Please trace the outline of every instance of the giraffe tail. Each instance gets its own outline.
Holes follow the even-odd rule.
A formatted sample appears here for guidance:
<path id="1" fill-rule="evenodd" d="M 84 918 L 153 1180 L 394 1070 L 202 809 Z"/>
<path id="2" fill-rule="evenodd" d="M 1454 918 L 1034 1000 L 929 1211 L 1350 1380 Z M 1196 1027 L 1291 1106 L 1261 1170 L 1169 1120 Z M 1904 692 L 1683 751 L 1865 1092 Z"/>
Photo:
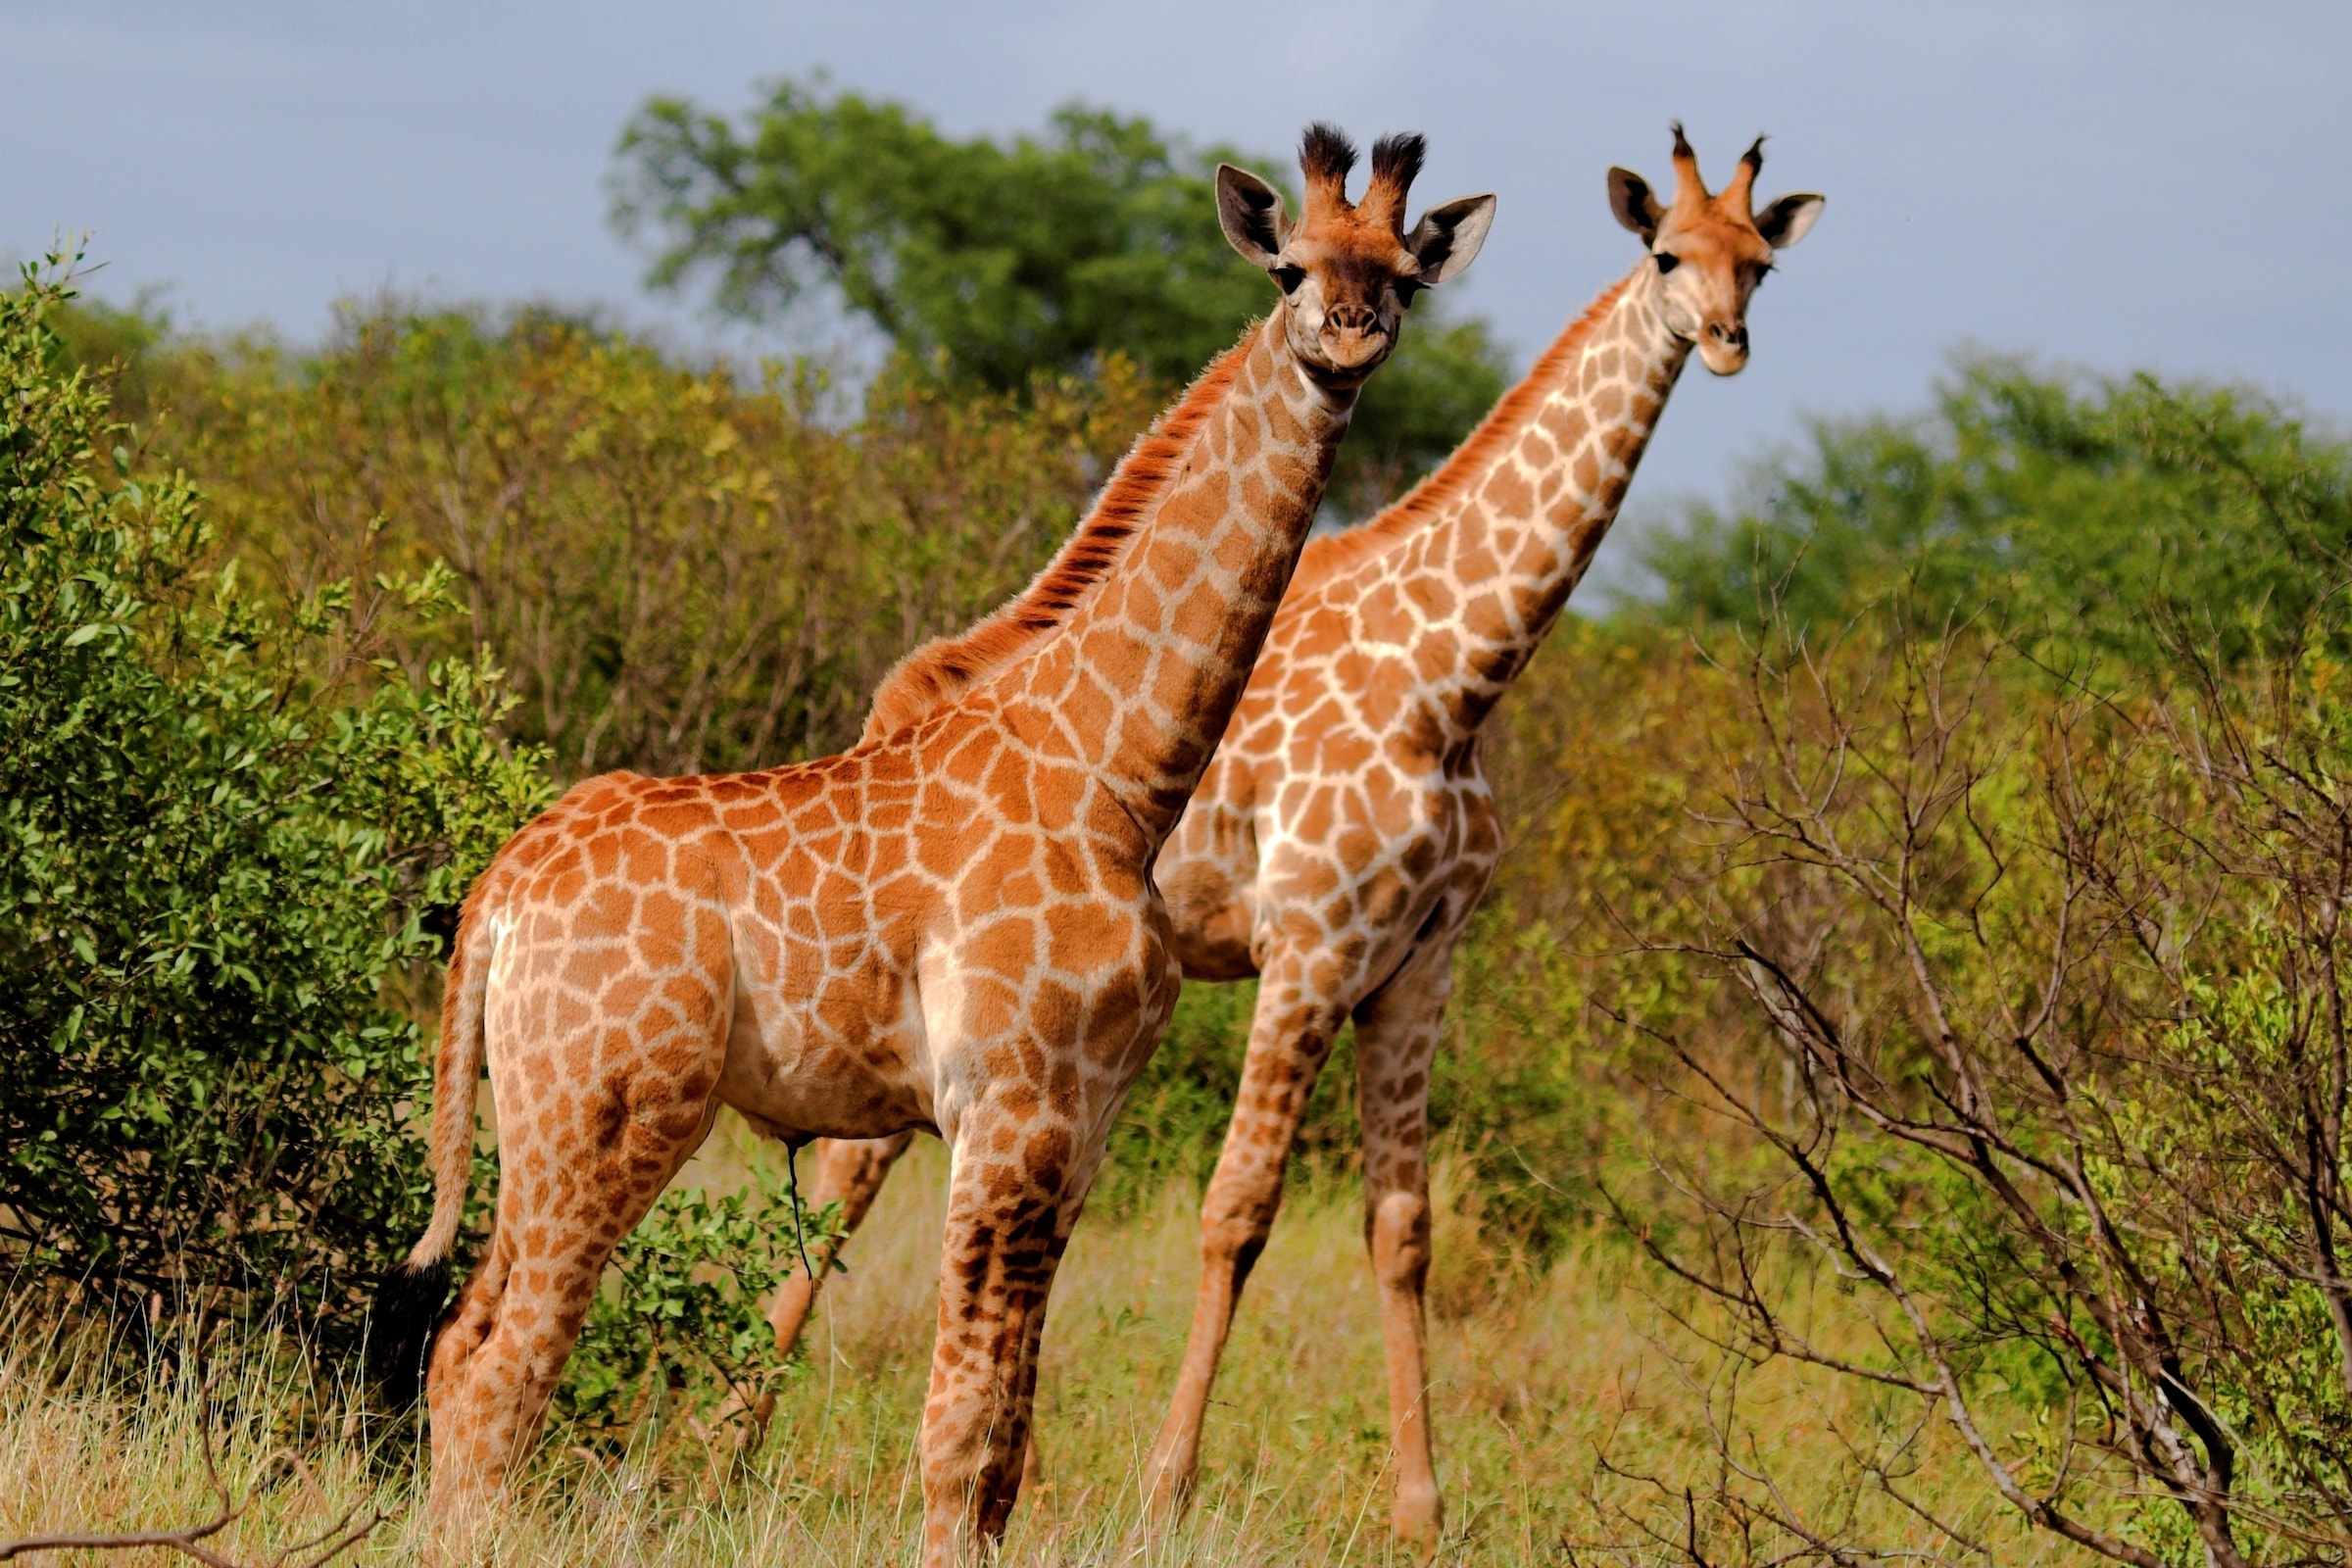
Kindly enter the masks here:
<path id="1" fill-rule="evenodd" d="M 434 1182 L 434 1207 L 425 1233 L 403 1261 L 388 1271 L 379 1285 L 369 1316 L 369 1364 L 387 1398 L 398 1408 L 413 1405 L 422 1390 L 426 1365 L 445 1311 L 453 1279 L 452 1256 L 470 1181 L 475 1132 L 475 1100 L 485 1055 L 483 1005 L 489 967 L 486 921 L 477 921 L 474 901 L 469 898 L 461 916 L 447 971 L 435 1074 L 434 1104 L 428 1139 L 428 1162 Z"/>

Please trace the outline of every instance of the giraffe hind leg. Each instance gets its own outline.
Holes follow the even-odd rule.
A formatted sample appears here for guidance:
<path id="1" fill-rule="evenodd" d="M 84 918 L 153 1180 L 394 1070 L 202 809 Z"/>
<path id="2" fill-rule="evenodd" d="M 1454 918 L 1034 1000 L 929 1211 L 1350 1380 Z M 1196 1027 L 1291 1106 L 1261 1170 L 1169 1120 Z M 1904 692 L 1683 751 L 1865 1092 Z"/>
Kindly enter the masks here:
<path id="1" fill-rule="evenodd" d="M 1444 1511 L 1431 1442 L 1425 1294 L 1431 1250 L 1427 1111 L 1428 1088 L 1449 984 L 1451 940 L 1425 942 L 1393 979 L 1355 1010 L 1359 1106 L 1363 1134 L 1367 1244 L 1380 1301 L 1396 1487 L 1391 1524 L 1398 1539 L 1432 1551 L 1442 1531 Z"/>
<path id="2" fill-rule="evenodd" d="M 433 1457 L 430 1514 L 438 1524 L 462 1528 L 501 1492 L 507 1472 L 531 1446 L 609 1259 L 701 1141 L 710 1123 L 718 1051 L 710 1029 L 685 1029 L 580 1085 L 540 1077 L 559 1086 L 535 1100 L 512 1056 L 500 1065 L 501 1180 L 492 1247 L 436 1348 L 428 1383 Z M 690 1059 L 683 1071 L 662 1064 Z"/>

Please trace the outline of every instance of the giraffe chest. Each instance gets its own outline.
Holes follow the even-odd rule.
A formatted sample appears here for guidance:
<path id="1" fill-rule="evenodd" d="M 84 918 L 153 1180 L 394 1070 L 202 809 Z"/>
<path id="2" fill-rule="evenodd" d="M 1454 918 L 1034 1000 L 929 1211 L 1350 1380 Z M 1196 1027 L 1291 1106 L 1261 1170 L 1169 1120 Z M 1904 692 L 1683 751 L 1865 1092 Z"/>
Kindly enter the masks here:
<path id="1" fill-rule="evenodd" d="M 1275 949 L 1320 950 L 1336 956 L 1351 986 L 1368 986 L 1391 970 L 1447 900 L 1465 909 L 1483 888 L 1500 850 L 1494 801 L 1471 747 L 1439 754 L 1413 744 L 1408 731 L 1376 732 L 1331 706 L 1319 732 L 1309 737 L 1276 709 L 1260 713 L 1258 730 L 1231 738 L 1161 858 L 1157 874 L 1174 919 L 1177 947 L 1188 977 L 1235 979 L 1261 971 Z"/>

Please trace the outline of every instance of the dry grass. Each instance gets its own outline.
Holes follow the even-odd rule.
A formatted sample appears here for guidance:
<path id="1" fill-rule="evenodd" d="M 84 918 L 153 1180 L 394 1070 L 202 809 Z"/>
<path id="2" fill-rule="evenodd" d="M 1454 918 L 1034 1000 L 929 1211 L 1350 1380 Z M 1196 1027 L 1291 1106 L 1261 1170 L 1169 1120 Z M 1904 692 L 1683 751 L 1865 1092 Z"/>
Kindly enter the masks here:
<path id="1" fill-rule="evenodd" d="M 1247 1296 L 1207 1432 L 1199 1506 L 1176 1534 L 1151 1543 L 1140 1532 L 1135 1480 L 1183 1343 L 1195 1275 L 1192 1195 L 1177 1191 L 1126 1225 L 1083 1224 L 1059 1282 L 1039 1393 L 1045 1485 L 1024 1495 L 1004 1553 L 1007 1563 L 1387 1563 L 1387 1436 L 1375 1307 L 1352 1193 L 1310 1181 L 1296 1192 Z M 1688 1349 L 1616 1248 L 1595 1242 L 1539 1282 L 1491 1278 L 1467 1222 L 1451 1217 L 1441 1231 L 1434 1329 L 1441 1463 L 1451 1512 L 1443 1561 L 1504 1564 L 1690 1560 L 1631 1527 L 1627 1507 L 1679 1533 L 1682 1484 L 1703 1486 L 1717 1465 Z M 912 1448 L 929 1350 L 944 1160 L 934 1145 L 912 1154 L 847 1254 L 853 1273 L 830 1288 L 810 1332 L 807 1372 L 787 1394 L 756 1472 L 714 1504 L 702 1498 L 692 1462 L 593 1466 L 552 1442 L 489 1553 L 497 1563 L 866 1564 L 913 1559 L 921 1498 Z M 62 1526 L 120 1529 L 190 1522 L 210 1511 L 196 1398 L 160 1367 L 124 1383 L 19 1324 L 0 1383 L 0 1538 Z M 359 1560 L 401 1560 L 412 1546 L 410 1498 L 419 1478 L 413 1442 L 351 1417 L 338 1390 L 297 1385 L 265 1344 L 215 1379 L 222 1477 L 257 1505 L 222 1538 L 241 1560 L 256 1561 L 373 1494 L 395 1511 Z M 1838 1391 L 1775 1374 L 1747 1390 L 1777 1409 L 1775 1469 L 1807 1481 L 1795 1504 L 1822 1518 L 1857 1515 L 1884 1545 L 1927 1545 L 1927 1532 L 1885 1498 L 1856 1497 L 1840 1477 L 1841 1433 L 1858 1417 Z M 1971 1491 L 1965 1465 L 1937 1436 L 1916 1490 L 1948 1501 Z M 2003 1564 L 2055 1559 L 1982 1508 L 1969 1511 Z M 1728 1557 L 1763 1560 L 1789 1544 L 1758 1540 Z M 741 1151 L 722 1147 L 698 1175 L 722 1174 Z M 1602 1452 L 1620 1470 L 1662 1477 L 1669 1491 L 1609 1473 Z M 302 1466 L 271 1462 L 291 1443 Z"/>

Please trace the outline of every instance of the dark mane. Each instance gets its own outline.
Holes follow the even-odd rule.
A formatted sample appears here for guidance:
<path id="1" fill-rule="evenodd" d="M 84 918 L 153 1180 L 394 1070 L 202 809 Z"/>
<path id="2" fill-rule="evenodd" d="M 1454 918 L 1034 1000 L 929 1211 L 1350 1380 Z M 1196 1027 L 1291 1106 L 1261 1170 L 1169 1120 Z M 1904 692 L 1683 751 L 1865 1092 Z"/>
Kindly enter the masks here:
<path id="1" fill-rule="evenodd" d="M 877 688 L 858 744 L 879 741 L 931 714 L 1064 622 L 1084 596 L 1109 572 L 1165 486 L 1179 471 L 1200 427 L 1229 392 L 1259 329 L 1254 322 L 1238 344 L 1215 360 L 1131 447 L 1100 494 L 1092 511 L 1025 590 L 964 633 L 922 643 L 892 668 Z"/>

